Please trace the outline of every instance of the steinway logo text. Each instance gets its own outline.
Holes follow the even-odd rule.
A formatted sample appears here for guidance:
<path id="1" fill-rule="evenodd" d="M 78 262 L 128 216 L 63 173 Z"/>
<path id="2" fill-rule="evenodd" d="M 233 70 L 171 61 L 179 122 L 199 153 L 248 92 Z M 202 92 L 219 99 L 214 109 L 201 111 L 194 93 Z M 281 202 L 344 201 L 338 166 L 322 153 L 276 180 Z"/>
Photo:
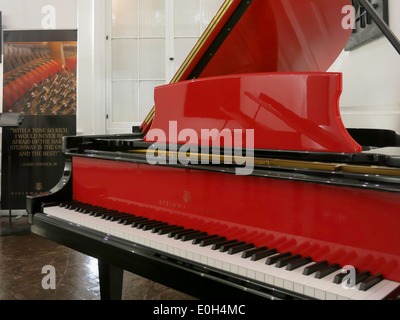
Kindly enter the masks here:
<path id="1" fill-rule="evenodd" d="M 220 131 L 216 129 L 211 130 L 207 129 L 201 130 L 201 136 L 193 129 L 188 128 L 178 132 L 177 121 L 169 121 L 169 128 L 168 139 L 166 133 L 160 129 L 151 129 L 147 135 L 148 140 L 153 141 L 158 141 L 147 150 L 146 155 L 147 162 L 152 165 L 164 165 L 168 164 L 195 165 L 219 165 L 223 164 L 233 168 L 236 175 L 251 175 L 254 170 L 254 129 L 249 129 L 245 131 L 238 129 L 232 131 L 228 129 L 224 129 Z M 169 140 L 169 144 L 161 143 Z M 184 144 L 178 143 L 185 140 Z M 197 145 L 200 140 L 202 145 Z"/>

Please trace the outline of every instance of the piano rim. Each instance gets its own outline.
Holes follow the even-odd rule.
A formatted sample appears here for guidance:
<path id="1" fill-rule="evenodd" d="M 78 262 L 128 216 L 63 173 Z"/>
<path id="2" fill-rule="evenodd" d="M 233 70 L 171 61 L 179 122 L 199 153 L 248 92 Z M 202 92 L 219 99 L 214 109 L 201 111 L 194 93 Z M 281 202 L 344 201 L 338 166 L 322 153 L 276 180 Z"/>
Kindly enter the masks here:
<path id="1" fill-rule="evenodd" d="M 101 232 L 41 213 L 34 213 L 31 232 L 37 235 L 91 257 L 110 263 L 114 266 L 199 299 L 208 299 L 231 300 L 318 300 L 311 297 L 303 295 L 225 271 L 150 248 L 115 236 L 111 236 Z M 162 268 L 155 277 L 149 275 L 149 270 L 147 262 Z M 129 260 L 139 260 L 138 266 L 133 266 Z M 185 283 L 184 287 L 180 282 L 183 278 Z M 187 280 L 191 279 L 189 286 Z M 161 276 L 167 272 L 167 276 Z"/>

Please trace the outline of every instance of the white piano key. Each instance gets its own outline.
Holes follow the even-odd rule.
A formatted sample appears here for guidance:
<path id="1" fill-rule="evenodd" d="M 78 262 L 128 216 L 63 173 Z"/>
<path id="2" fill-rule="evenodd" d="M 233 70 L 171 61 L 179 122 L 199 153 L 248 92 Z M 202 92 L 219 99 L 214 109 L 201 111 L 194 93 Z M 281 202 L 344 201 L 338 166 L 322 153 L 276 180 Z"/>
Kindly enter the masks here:
<path id="1" fill-rule="evenodd" d="M 291 271 L 287 271 L 287 276 L 284 281 L 284 287 L 285 289 L 293 291 L 297 293 L 304 294 L 304 286 L 306 283 L 307 277 L 303 275 L 303 272 L 305 268 L 309 266 L 314 264 L 316 262 L 312 262 L 310 263 L 305 265 L 301 267 Z"/>
<path id="2" fill-rule="evenodd" d="M 365 300 L 380 300 L 384 299 L 387 295 L 396 289 L 399 285 L 399 283 L 388 280 L 384 280 L 379 283 L 376 286 L 375 290 L 371 290 L 372 288 L 366 292 L 370 292 L 370 295 L 366 296 Z"/>
<path id="3" fill-rule="evenodd" d="M 326 300 L 326 293 L 329 287 L 331 287 L 333 282 L 334 277 L 336 273 L 336 272 L 333 273 L 321 279 L 317 279 L 313 276 L 316 274 L 311 275 L 310 281 L 309 281 L 305 287 L 305 292 L 311 296 L 312 297 L 321 300 Z"/>
<path id="4" fill-rule="evenodd" d="M 356 289 L 356 287 L 348 288 L 350 287 L 345 287 L 345 285 L 341 283 L 340 284 L 336 284 L 334 283 L 327 289 L 326 298 L 328 300 L 339 300 L 339 297 L 341 297 L 341 293 L 346 291 L 355 291 Z M 345 297 L 343 296 L 342 296 L 343 298 Z M 348 298 L 345 299 L 348 300 Z"/>
<path id="5" fill-rule="evenodd" d="M 360 284 L 359 284 L 355 286 L 355 290 L 347 290 L 345 289 L 340 292 L 338 298 L 340 300 L 348 300 L 346 299 L 353 300 L 365 300 L 365 298 L 369 295 L 371 294 L 366 291 L 360 291 Z"/>

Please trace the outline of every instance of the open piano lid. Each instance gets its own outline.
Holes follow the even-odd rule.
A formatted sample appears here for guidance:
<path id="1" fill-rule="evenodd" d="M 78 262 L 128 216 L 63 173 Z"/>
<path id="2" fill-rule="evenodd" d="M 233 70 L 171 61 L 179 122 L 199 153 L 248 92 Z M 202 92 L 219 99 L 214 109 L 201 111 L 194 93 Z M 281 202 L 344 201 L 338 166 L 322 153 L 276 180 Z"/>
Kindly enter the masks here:
<path id="1" fill-rule="evenodd" d="M 266 72 L 324 72 L 331 66 L 345 46 L 351 34 L 351 29 L 346 30 L 341 26 L 346 14 L 342 13 L 344 7 L 351 4 L 351 0 L 226 0 L 198 42 L 171 81 L 173 83 L 192 79 L 234 74 Z M 150 127 L 154 114 L 154 107 L 141 126 L 143 132 L 147 132 Z"/>

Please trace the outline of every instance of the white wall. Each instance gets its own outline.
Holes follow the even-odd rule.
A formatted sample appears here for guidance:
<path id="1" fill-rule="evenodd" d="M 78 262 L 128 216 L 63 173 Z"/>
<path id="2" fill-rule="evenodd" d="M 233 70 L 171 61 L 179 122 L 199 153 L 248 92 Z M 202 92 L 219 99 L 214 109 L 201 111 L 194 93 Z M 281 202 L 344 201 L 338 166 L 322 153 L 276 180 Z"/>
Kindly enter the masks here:
<path id="1" fill-rule="evenodd" d="M 106 25 L 105 20 L 106 0 L 78 0 L 78 56 L 77 95 L 77 135 L 105 134 L 106 113 L 105 108 L 106 69 L 105 65 L 106 43 Z"/>
<path id="2" fill-rule="evenodd" d="M 49 5 L 53 6 L 56 11 L 56 29 L 76 29 L 77 25 L 77 0 L 17 0 L 0 0 L 0 10 L 3 14 L 3 27 L 7 29 L 42 29 L 42 23 L 46 16 L 46 12 L 42 13 L 42 9 Z"/>
<path id="3" fill-rule="evenodd" d="M 329 71 L 343 72 L 344 82 L 344 89 L 341 100 L 341 112 L 344 124 L 348 128 L 378 128 L 395 130 L 400 134 L 400 56 L 387 39 L 384 37 L 348 53 L 344 51 Z M 395 34 L 400 38 L 400 0 L 389 0 L 390 27 Z"/>

